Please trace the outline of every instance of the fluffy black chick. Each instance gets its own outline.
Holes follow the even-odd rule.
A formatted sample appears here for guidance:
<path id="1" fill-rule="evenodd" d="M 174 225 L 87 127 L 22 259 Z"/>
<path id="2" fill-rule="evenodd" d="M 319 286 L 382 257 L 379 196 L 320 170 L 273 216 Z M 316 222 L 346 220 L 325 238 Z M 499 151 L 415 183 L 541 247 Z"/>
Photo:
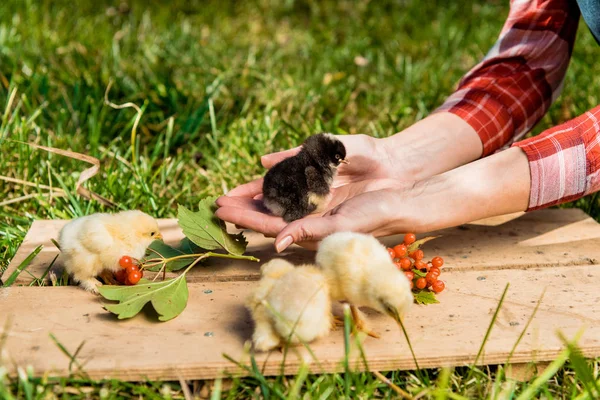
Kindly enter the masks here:
<path id="1" fill-rule="evenodd" d="M 263 201 L 266 208 L 273 214 L 281 217 L 287 222 L 299 219 L 313 212 L 318 212 L 328 203 L 331 185 L 340 163 L 349 163 L 346 159 L 346 150 L 342 142 L 329 133 L 319 133 L 308 138 L 303 144 L 299 153 L 280 162 L 271 168 L 264 177 L 263 190 Z"/>

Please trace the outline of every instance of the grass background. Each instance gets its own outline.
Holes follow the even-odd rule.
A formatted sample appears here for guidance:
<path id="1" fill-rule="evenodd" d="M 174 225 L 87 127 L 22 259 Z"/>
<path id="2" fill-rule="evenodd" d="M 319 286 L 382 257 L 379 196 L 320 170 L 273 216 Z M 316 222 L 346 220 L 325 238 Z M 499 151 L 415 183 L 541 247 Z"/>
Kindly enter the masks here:
<path id="1" fill-rule="evenodd" d="M 263 173 L 258 156 L 299 144 L 308 135 L 323 130 L 341 134 L 364 133 L 378 137 L 392 135 L 427 115 L 445 99 L 465 72 L 481 59 L 496 39 L 509 9 L 506 1 L 301 1 L 287 0 L 143 2 L 3 0 L 0 5 L 0 269 L 10 261 L 33 219 L 70 218 L 107 209 L 76 195 L 74 189 L 80 172 L 89 165 L 7 140 L 27 141 L 89 154 L 102 160 L 102 172 L 87 183 L 88 188 L 116 202 L 121 209 L 138 208 L 157 217 L 173 217 L 178 203 L 192 207 L 205 196 L 218 194 Z M 66 380 L 4 379 L 0 368 L 0 396 L 67 398 L 183 397 L 181 384 L 105 382 Z M 600 75 L 595 64 L 600 50 L 582 20 L 563 94 L 534 130 L 534 134 L 576 116 L 600 103 Z M 494 397 L 507 387 L 516 393 L 529 386 L 508 381 L 500 369 L 481 369 L 467 381 L 467 369 L 450 371 L 446 386 L 456 394 L 472 398 Z M 283 377 L 263 382 L 257 377 L 237 381 L 222 395 L 229 398 L 266 397 L 265 390 L 289 395 L 293 385 Z M 567 366 L 542 384 L 542 393 L 549 398 L 570 398 L 581 392 L 581 377 Z M 297 386 L 304 397 L 337 397 L 337 390 L 348 384 L 344 375 L 309 376 Z M 429 398 L 441 371 L 431 370 L 423 377 L 410 372 L 392 373 L 395 382 Z M 355 397 L 388 397 L 394 394 L 370 374 L 350 374 Z M 104 93 L 110 81 L 114 82 L 108 98 L 115 103 L 133 102 L 144 110 L 132 148 L 131 129 L 137 114 L 132 108 L 116 110 L 104 104 Z M 579 207 L 600 220 L 598 197 L 589 196 L 565 207 Z M 41 185 L 64 190 L 64 198 Z M 5 178 L 19 179 L 30 184 L 10 182 Z"/>

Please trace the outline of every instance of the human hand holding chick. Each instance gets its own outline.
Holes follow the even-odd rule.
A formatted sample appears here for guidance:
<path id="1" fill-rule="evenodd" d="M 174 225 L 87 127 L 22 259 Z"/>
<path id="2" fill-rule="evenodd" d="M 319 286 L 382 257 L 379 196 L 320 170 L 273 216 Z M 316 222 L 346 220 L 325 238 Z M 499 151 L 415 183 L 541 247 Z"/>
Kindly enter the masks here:
<path id="1" fill-rule="evenodd" d="M 372 234 L 376 237 L 408 232 L 423 232 L 451 227 L 488 217 L 527 210 L 530 188 L 528 157 L 519 148 L 512 148 L 467 164 L 481 155 L 481 142 L 473 129 L 458 117 L 447 112 L 431 116 L 408 128 L 403 132 L 385 139 L 356 136 L 339 136 L 347 147 L 350 164 L 341 166 L 333 186 L 332 199 L 326 211 L 320 215 L 313 215 L 288 223 L 277 217 L 267 214 L 260 201 L 261 181 L 255 181 L 232 190 L 229 194 L 218 199 L 217 217 L 275 238 L 275 248 L 280 252 L 294 243 L 316 250 L 319 241 L 331 233 L 347 230 Z M 263 165 L 267 166 L 293 154 L 296 149 L 263 157 Z M 413 177 L 412 181 L 400 180 L 399 177 Z"/>
<path id="2" fill-rule="evenodd" d="M 351 162 L 339 166 L 337 173 L 333 180 L 329 201 L 324 207 L 321 213 L 310 215 L 304 218 L 312 218 L 322 215 L 345 201 L 362 193 L 389 187 L 410 187 L 414 182 L 395 179 L 394 176 L 398 170 L 404 170 L 400 159 L 392 158 L 382 140 L 363 135 L 353 135 L 351 136 L 334 136 L 344 144 L 346 151 L 346 159 Z M 288 223 L 281 217 L 271 214 L 265 207 L 263 203 L 263 177 L 249 183 L 239 186 L 217 200 L 218 209 L 216 213 L 217 217 L 240 226 L 258 231 L 269 237 L 275 237 Z M 300 151 L 300 147 L 264 156 L 261 160 L 264 167 L 269 169 L 283 160 L 295 155 Z M 314 247 L 314 243 L 302 243 L 308 247 Z"/>
<path id="3" fill-rule="evenodd" d="M 98 292 L 96 287 L 101 284 L 95 277 L 106 271 L 111 273 L 120 270 L 119 259 L 126 255 L 136 259 L 141 259 L 144 255 L 147 248 L 154 240 L 162 238 L 157 223 L 154 218 L 140 211 L 130 210 L 114 214 L 98 213 L 74 219 L 65 225 L 60 232 L 58 241 L 60 248 L 59 264 L 71 275 L 76 283 L 85 290 L 94 293 Z"/>

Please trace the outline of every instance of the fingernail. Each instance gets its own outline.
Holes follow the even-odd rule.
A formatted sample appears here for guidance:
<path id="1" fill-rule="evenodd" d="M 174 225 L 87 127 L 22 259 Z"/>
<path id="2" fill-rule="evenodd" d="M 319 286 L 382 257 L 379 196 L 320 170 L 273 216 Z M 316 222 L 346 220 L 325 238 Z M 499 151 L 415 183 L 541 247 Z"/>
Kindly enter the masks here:
<path id="1" fill-rule="evenodd" d="M 280 242 L 276 244 L 276 251 L 279 253 L 283 251 L 293 243 L 293 238 L 290 236 L 285 236 Z"/>

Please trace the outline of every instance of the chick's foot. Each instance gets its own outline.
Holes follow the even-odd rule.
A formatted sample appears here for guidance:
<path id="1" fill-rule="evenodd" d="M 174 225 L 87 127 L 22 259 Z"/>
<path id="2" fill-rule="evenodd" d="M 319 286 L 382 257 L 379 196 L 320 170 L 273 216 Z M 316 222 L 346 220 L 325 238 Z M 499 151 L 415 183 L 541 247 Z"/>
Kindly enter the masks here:
<path id="1" fill-rule="evenodd" d="M 79 286 L 85 290 L 94 294 L 99 294 L 99 292 L 97 288 L 98 286 L 102 286 L 102 283 L 96 279 L 95 278 L 91 278 L 91 279 L 84 280 L 79 282 Z"/>
<path id="2" fill-rule="evenodd" d="M 361 331 L 367 334 L 368 336 L 379 339 L 381 337 L 378 333 L 373 331 L 369 328 L 364 320 L 361 316 L 360 312 L 356 306 L 351 305 L 350 307 L 353 319 L 355 323 L 357 330 Z"/>
<path id="3" fill-rule="evenodd" d="M 335 316 L 332 316 L 332 329 L 345 326 L 344 325 L 344 319 L 341 317 L 337 316 L 333 315 Z"/>
<path id="4" fill-rule="evenodd" d="M 99 275 L 99 276 L 104 282 L 104 283 L 112 285 L 117 285 L 119 284 L 116 280 L 112 271 L 107 270 L 103 270 Z"/>

